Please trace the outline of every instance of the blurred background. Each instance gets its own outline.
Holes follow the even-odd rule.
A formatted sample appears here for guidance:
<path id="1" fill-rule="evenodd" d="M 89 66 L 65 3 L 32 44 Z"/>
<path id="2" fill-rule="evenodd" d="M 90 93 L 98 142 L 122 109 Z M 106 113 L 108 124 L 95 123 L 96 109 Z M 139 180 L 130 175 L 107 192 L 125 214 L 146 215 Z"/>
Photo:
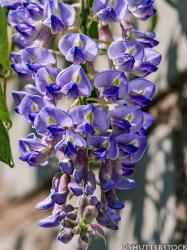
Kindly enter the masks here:
<path id="1" fill-rule="evenodd" d="M 107 232 L 107 246 L 99 240 L 93 242 L 88 250 L 107 250 L 122 249 L 122 244 L 129 243 L 150 244 L 171 243 L 180 244 L 187 244 L 187 17 L 186 13 L 187 7 L 187 0 L 180 0 L 174 2 L 170 0 L 157 0 L 158 13 L 155 32 L 160 43 L 158 50 L 164 57 L 158 72 L 149 78 L 157 84 L 157 96 L 147 110 L 154 115 L 156 121 L 150 132 L 147 151 L 143 159 L 137 164 L 135 176 L 138 186 L 136 190 L 119 193 L 119 198 L 126 200 L 126 206 L 122 213 L 122 220 L 117 232 Z M 55 239 L 56 231 L 39 228 L 36 222 L 49 213 L 35 211 L 34 206 L 45 197 L 49 190 L 51 177 L 53 173 L 53 168 L 41 169 L 31 169 L 19 160 L 18 139 L 26 135 L 30 128 L 20 117 L 13 112 L 13 101 L 11 97 L 11 91 L 22 87 L 18 79 L 11 79 L 8 84 L 8 95 L 9 107 L 12 113 L 13 126 L 10 132 L 10 139 L 16 168 L 11 169 L 0 163 L 0 181 L 1 185 L 0 192 L 0 250 L 78 250 L 76 239 L 68 245 L 63 245 Z M 140 28 L 145 30 L 148 26 L 143 23 Z"/>

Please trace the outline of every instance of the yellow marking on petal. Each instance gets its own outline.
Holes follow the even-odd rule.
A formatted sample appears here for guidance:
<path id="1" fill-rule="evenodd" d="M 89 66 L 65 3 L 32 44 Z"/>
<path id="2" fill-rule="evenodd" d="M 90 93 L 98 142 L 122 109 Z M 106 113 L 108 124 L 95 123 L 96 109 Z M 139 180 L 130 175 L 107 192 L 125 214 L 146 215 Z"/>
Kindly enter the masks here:
<path id="1" fill-rule="evenodd" d="M 91 112 L 86 116 L 85 120 L 88 122 L 92 122 L 93 118 L 93 116 Z"/>
<path id="2" fill-rule="evenodd" d="M 107 141 L 103 143 L 102 146 L 102 147 L 107 148 L 108 148 L 110 144 L 109 141 Z"/>
<path id="3" fill-rule="evenodd" d="M 80 40 L 77 40 L 74 45 L 78 47 L 81 47 L 82 45 Z"/>
<path id="4" fill-rule="evenodd" d="M 72 137 L 68 137 L 70 138 L 67 140 L 73 144 L 73 138 Z"/>
<path id="5" fill-rule="evenodd" d="M 38 112 L 39 109 L 38 108 L 37 104 L 32 104 L 32 112 Z"/>
<path id="6" fill-rule="evenodd" d="M 142 90 L 138 92 L 138 94 L 143 95 L 145 94 L 145 90 Z"/>
<path id="7" fill-rule="evenodd" d="M 79 74 L 74 74 L 72 78 L 72 79 L 75 83 L 79 83 L 80 82 L 80 78 Z"/>
<path id="8" fill-rule="evenodd" d="M 47 79 L 47 83 L 50 84 L 54 83 L 54 81 L 52 77 L 48 74 Z"/>
<path id="9" fill-rule="evenodd" d="M 124 118 L 124 119 L 128 121 L 129 122 L 131 122 L 133 118 L 133 116 L 134 115 L 130 114 L 128 115 Z"/>
<path id="10" fill-rule="evenodd" d="M 115 79 L 112 83 L 112 85 L 117 87 L 121 84 L 120 83 L 119 79 Z"/>
<path id="11" fill-rule="evenodd" d="M 51 125 L 56 123 L 54 119 L 50 116 L 48 118 L 48 124 Z"/>
<path id="12" fill-rule="evenodd" d="M 137 145 L 137 141 L 135 140 L 134 140 L 130 142 L 131 145 L 136 146 Z"/>
<path id="13" fill-rule="evenodd" d="M 37 59 L 33 57 L 30 58 L 30 59 L 32 63 L 37 62 Z"/>
<path id="14" fill-rule="evenodd" d="M 132 48 L 124 52 L 131 55 L 134 54 L 135 51 L 134 48 Z"/>

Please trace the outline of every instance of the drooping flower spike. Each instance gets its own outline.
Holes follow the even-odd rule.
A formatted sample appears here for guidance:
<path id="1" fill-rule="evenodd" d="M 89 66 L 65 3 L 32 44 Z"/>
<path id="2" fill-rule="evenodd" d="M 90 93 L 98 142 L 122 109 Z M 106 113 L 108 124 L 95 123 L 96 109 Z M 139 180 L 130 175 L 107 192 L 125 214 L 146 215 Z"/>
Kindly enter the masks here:
<path id="1" fill-rule="evenodd" d="M 93 6 L 88 6 L 89 23 L 85 23 L 82 13 L 80 27 L 74 26 L 76 13 L 72 5 L 64 3 L 59 0 L 11 0 L 0 0 L 0 5 L 9 8 L 8 21 L 15 31 L 12 38 L 18 49 L 11 53 L 11 67 L 24 80 L 30 80 L 26 84 L 23 91 L 14 91 L 15 111 L 27 121 L 35 132 L 19 140 L 20 159 L 25 162 L 31 167 L 46 167 L 50 158 L 55 158 L 57 172 L 52 181 L 52 185 L 48 196 L 35 207 L 39 210 L 52 210 L 51 214 L 38 222 L 40 226 L 46 228 L 59 228 L 58 240 L 65 244 L 69 243 L 77 235 L 80 249 L 87 250 L 93 239 L 98 238 L 105 239 L 105 233 L 103 229 L 118 230 L 118 224 L 121 219 L 120 212 L 125 206 L 125 202 L 119 199 L 116 190 L 136 189 L 137 185 L 132 178 L 135 168 L 135 163 L 141 159 L 146 149 L 148 130 L 153 122 L 153 117 L 141 109 L 149 105 L 155 95 L 155 84 L 144 78 L 157 70 L 161 60 L 161 55 L 153 48 L 158 45 L 154 32 L 142 32 L 136 29 L 134 18 L 144 21 L 153 15 L 156 11 L 154 7 L 155 0 L 93 0 Z M 118 21 L 122 36 L 114 41 L 115 37 L 109 23 Z M 108 58 L 108 68 L 102 69 L 102 62 L 100 58 L 104 53 Z M 98 35 L 89 24 L 93 20 L 98 26 Z M 99 60 L 99 69 L 95 65 Z M 84 35 L 82 31 L 87 31 Z"/>

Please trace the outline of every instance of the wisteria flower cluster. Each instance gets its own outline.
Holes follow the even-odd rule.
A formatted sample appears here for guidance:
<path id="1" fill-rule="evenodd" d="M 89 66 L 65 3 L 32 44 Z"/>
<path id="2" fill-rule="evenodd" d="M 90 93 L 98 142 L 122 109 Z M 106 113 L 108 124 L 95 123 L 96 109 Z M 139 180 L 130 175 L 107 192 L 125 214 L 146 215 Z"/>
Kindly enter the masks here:
<path id="1" fill-rule="evenodd" d="M 140 160 L 146 149 L 147 131 L 153 121 L 152 116 L 141 109 L 150 104 L 155 92 L 155 85 L 145 77 L 156 71 L 162 56 L 152 48 L 158 45 L 154 32 L 139 32 L 133 23 L 135 19 L 146 20 L 155 14 L 154 0 L 93 0 L 91 19 L 97 20 L 98 24 L 99 38 L 95 40 L 86 34 L 82 34 L 79 26 L 76 32 L 75 20 L 76 14 L 73 6 L 58 0 L 0 0 L 1 6 L 6 6 L 9 10 L 8 16 L 10 25 L 14 28 L 15 32 L 12 38 L 18 49 L 11 53 L 12 68 L 22 78 L 30 82 L 25 87 L 25 91 L 14 91 L 13 95 L 16 105 L 15 111 L 31 124 L 36 133 L 31 133 L 26 137 L 19 140 L 20 159 L 28 163 L 30 167 L 43 167 L 48 165 L 49 158 L 53 156 L 58 160 L 58 170 L 52 181 L 51 189 L 47 198 L 39 203 L 36 208 L 40 210 L 50 209 L 52 212 L 50 216 L 41 220 L 38 225 L 46 228 L 59 227 L 58 240 L 64 243 L 69 243 L 76 234 L 81 249 L 88 249 L 92 240 L 98 237 L 105 239 L 103 227 L 113 230 L 118 230 L 118 223 L 121 219 L 120 212 L 124 207 L 124 203 L 117 198 L 117 190 L 125 190 L 135 188 L 137 183 L 130 178 L 134 171 L 136 162 Z M 100 61 L 101 68 L 98 73 L 95 68 L 96 57 L 100 60 L 100 55 L 104 52 L 108 59 L 109 65 L 107 70 L 102 70 L 102 61 Z M 121 36 L 118 40 L 112 36 L 111 26 L 113 22 L 117 22 L 121 28 Z M 59 65 L 59 58 L 64 60 L 70 65 L 62 70 Z M 66 103 L 66 99 L 70 100 L 64 109 L 61 103 Z M 58 51 L 53 47 L 58 40 Z M 71 27 L 75 27 L 74 32 Z"/>

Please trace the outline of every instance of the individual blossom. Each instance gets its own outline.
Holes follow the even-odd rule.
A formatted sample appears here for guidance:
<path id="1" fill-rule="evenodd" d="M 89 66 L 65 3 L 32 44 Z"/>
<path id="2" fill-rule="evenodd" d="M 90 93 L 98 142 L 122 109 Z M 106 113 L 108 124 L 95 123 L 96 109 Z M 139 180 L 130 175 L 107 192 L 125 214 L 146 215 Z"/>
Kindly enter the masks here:
<path id="1" fill-rule="evenodd" d="M 78 154 L 78 150 L 82 148 L 86 148 L 86 143 L 84 139 L 79 135 L 67 130 L 64 136 L 60 142 L 55 146 L 55 152 L 61 152 L 62 154 L 62 160 L 64 156 L 69 157 L 71 159 L 75 159 L 76 155 Z"/>
<path id="2" fill-rule="evenodd" d="M 127 97 L 128 102 L 133 103 L 131 104 L 142 106 L 140 107 L 146 106 L 150 103 L 154 96 L 155 92 L 155 86 L 152 82 L 147 80 L 143 78 L 138 78 L 129 82 L 129 92 L 128 99 Z"/>
<path id="3" fill-rule="evenodd" d="M 161 61 L 161 57 L 160 53 L 150 48 L 145 48 L 144 52 L 144 56 L 141 65 L 139 65 L 135 71 L 136 74 L 141 77 L 145 77 L 152 73 L 157 71 L 158 69 L 158 65 L 159 65 Z"/>
<path id="4" fill-rule="evenodd" d="M 154 7 L 155 0 L 128 0 L 129 4 L 128 6 L 129 10 L 132 14 L 133 15 L 137 18 L 141 20 L 146 20 L 151 17 L 156 13 L 156 11 Z"/>
<path id="5" fill-rule="evenodd" d="M 51 66 L 56 65 L 56 59 L 54 55 L 46 49 L 41 47 L 30 47 L 23 49 L 21 52 L 21 56 L 22 64 L 25 70 L 29 72 L 33 75 L 42 67 L 45 66 Z"/>
<path id="6" fill-rule="evenodd" d="M 143 117 L 143 113 L 139 106 L 134 106 L 116 105 L 113 109 L 109 110 L 109 117 L 113 120 L 111 121 L 113 132 L 114 134 L 119 135 L 125 133 L 135 133 L 140 130 L 143 124 L 144 119 Z"/>
<path id="7" fill-rule="evenodd" d="M 87 145 L 90 147 L 97 150 L 94 150 L 93 155 L 96 159 L 101 160 L 105 162 L 108 159 L 116 160 L 118 158 L 119 154 L 119 152 L 117 142 L 115 136 L 111 134 L 112 135 L 106 136 L 90 136 L 87 141 Z"/>
<path id="8" fill-rule="evenodd" d="M 44 166 L 47 165 L 48 161 L 47 161 L 50 151 L 50 144 L 43 143 L 39 140 L 38 140 L 34 134 L 29 134 L 27 137 L 19 140 L 19 148 L 21 156 L 20 157 L 21 160 L 26 162 L 32 167 Z"/>
<path id="9" fill-rule="evenodd" d="M 128 13 L 128 1 L 126 0 L 103 0 L 105 1 L 99 0 L 94 0 L 92 8 L 94 12 L 104 25 L 110 22 L 119 22 L 123 20 L 126 16 Z"/>
<path id="10" fill-rule="evenodd" d="M 44 25 L 45 25 L 50 28 L 52 34 L 55 34 L 59 32 L 63 32 L 66 28 L 72 26 L 74 22 L 75 18 L 75 13 L 76 15 L 74 8 L 70 5 L 63 3 L 58 0 L 46 0 L 44 6 Z"/>
<path id="11" fill-rule="evenodd" d="M 45 105 L 42 97 L 35 95 L 25 95 L 17 107 L 17 112 L 26 120 L 31 123 L 34 123 L 35 118 L 41 109 L 45 107 Z"/>
<path id="12" fill-rule="evenodd" d="M 80 132 L 84 136 L 94 135 L 96 131 L 97 132 L 105 132 L 109 128 L 109 124 L 108 119 L 104 110 L 97 107 L 93 104 L 88 104 L 90 105 L 85 105 L 77 106 L 73 108 L 69 111 L 69 113 L 72 118 L 75 125 L 77 125 L 76 132 Z"/>
<path id="13" fill-rule="evenodd" d="M 71 117 L 67 113 L 62 110 L 55 107 L 52 107 L 46 106 L 38 113 L 34 121 L 34 127 L 39 134 L 43 135 L 47 135 L 52 134 L 54 137 L 60 135 L 64 132 L 66 128 L 70 128 L 73 124 Z"/>
<path id="14" fill-rule="evenodd" d="M 92 89 L 91 84 L 88 78 L 84 72 L 81 66 L 77 65 L 73 65 L 61 71 L 58 75 L 56 81 L 57 85 L 61 87 L 62 89 L 62 93 L 64 93 L 67 97 L 69 99 L 75 99 L 79 97 L 77 96 L 83 96 L 87 97 L 90 96 L 91 92 Z"/>
<path id="15" fill-rule="evenodd" d="M 108 57 L 112 60 L 114 64 L 116 69 L 119 70 L 124 71 L 131 72 L 136 68 L 141 65 L 144 55 L 144 51 L 143 46 L 142 46 L 138 43 L 134 41 L 126 40 L 124 40 L 120 41 L 116 41 L 110 44 L 108 51 Z"/>
<path id="16" fill-rule="evenodd" d="M 40 94 L 50 100 L 59 99 L 62 97 L 61 87 L 56 84 L 56 80 L 58 73 L 59 75 L 60 70 L 54 67 L 41 67 L 37 72 L 35 76 L 35 83 L 36 87 Z"/>
<path id="17" fill-rule="evenodd" d="M 10 11 L 8 16 L 9 22 L 10 23 L 12 27 L 14 27 L 16 31 L 20 33 L 25 39 L 30 39 L 34 40 L 36 38 L 42 27 L 42 23 L 33 19 L 33 18 L 27 15 L 26 17 L 26 12 L 25 8 L 18 8 L 18 9 Z"/>
<path id="18" fill-rule="evenodd" d="M 79 64 L 83 63 L 87 61 L 91 61 L 90 62 L 94 61 L 98 53 L 98 47 L 94 40 L 93 40 L 89 37 L 83 34 L 75 33 L 71 33 L 62 37 L 59 42 L 59 48 L 60 52 L 64 55 L 66 60 L 74 63 L 75 64 Z"/>
<path id="19" fill-rule="evenodd" d="M 143 155 L 145 151 L 146 147 L 146 138 L 145 136 L 141 136 L 137 134 L 122 134 L 118 136 L 117 136 L 116 140 L 118 144 L 120 155 L 120 156 L 123 160 L 124 161 L 128 163 L 133 163 L 139 161 Z"/>
<path id="20" fill-rule="evenodd" d="M 105 97 L 103 98 L 107 101 L 116 101 L 120 99 L 124 99 L 127 96 L 128 92 L 128 82 L 126 77 L 124 73 L 119 71 L 103 71 L 96 76 L 94 82 L 94 86 L 98 89 L 100 93 L 100 97 Z"/>

